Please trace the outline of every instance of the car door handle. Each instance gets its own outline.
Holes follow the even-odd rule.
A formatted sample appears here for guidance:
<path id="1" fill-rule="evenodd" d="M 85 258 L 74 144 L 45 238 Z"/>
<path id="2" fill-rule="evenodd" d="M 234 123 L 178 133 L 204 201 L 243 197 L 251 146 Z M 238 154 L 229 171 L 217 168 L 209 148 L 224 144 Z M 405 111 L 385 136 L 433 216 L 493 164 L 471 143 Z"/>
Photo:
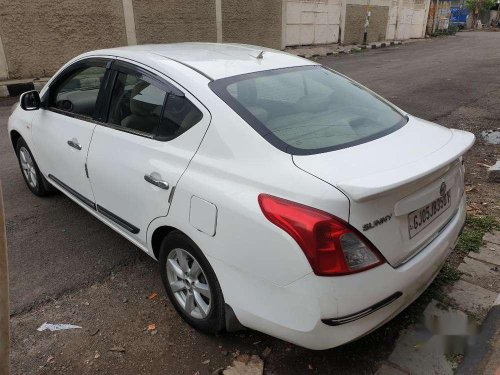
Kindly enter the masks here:
<path id="1" fill-rule="evenodd" d="M 169 189 L 169 185 L 168 182 L 161 180 L 153 175 L 151 174 L 146 174 L 144 177 L 145 180 L 150 183 L 162 189 L 167 190 Z"/>
<path id="2" fill-rule="evenodd" d="M 68 139 L 67 144 L 70 146 L 78 150 L 81 150 L 82 148 L 82 147 L 76 140 L 72 139 L 73 140 L 69 140 Z"/>

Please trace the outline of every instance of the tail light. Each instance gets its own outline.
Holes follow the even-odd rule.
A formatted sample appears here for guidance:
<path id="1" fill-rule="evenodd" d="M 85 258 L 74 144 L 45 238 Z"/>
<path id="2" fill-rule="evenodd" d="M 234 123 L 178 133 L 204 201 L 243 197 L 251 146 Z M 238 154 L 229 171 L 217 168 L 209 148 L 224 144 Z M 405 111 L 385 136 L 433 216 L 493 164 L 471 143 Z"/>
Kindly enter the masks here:
<path id="1" fill-rule="evenodd" d="M 304 253 L 316 275 L 325 276 L 333 276 L 344 275 L 363 271 L 382 264 L 384 260 L 377 250 L 356 230 L 343 221 L 325 212 L 300 204 L 280 198 L 265 194 L 260 194 L 258 200 L 262 211 L 268 220 L 288 233 L 297 243 Z"/>

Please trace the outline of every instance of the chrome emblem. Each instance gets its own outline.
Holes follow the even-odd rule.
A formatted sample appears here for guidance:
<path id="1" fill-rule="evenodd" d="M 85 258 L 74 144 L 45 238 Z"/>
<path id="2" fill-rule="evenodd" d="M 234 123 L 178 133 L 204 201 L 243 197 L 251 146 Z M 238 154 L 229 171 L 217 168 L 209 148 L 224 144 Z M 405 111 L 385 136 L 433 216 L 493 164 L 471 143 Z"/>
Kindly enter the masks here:
<path id="1" fill-rule="evenodd" d="M 443 181 L 440 187 L 440 195 L 443 196 L 446 194 L 447 188 L 445 181 L 444 183 Z"/>
<path id="2" fill-rule="evenodd" d="M 363 231 L 366 231 L 374 228 L 387 222 L 391 220 L 392 216 L 392 213 L 385 216 L 373 221 L 374 222 L 368 223 L 363 225 Z"/>

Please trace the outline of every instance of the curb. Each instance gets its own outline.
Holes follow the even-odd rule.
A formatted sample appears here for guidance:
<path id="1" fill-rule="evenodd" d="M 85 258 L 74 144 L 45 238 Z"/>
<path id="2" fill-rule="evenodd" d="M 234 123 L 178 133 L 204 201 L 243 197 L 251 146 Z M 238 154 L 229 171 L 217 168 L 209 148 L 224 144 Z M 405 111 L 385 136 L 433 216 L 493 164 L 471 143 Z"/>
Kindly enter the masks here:
<path id="1" fill-rule="evenodd" d="M 346 53 L 359 52 L 363 50 L 374 49 L 406 44 L 406 41 L 384 41 L 382 42 L 377 42 L 364 45 L 353 45 L 341 46 L 337 44 L 296 47 L 287 47 L 284 51 L 299 57 L 308 58 L 308 59 L 335 55 Z"/>
<path id="2" fill-rule="evenodd" d="M 369 45 L 361 46 L 360 45 L 361 48 L 372 49 L 383 48 L 396 45 L 399 45 L 406 44 L 402 41 L 391 41 L 389 42 L 385 42 L 373 43 Z"/>

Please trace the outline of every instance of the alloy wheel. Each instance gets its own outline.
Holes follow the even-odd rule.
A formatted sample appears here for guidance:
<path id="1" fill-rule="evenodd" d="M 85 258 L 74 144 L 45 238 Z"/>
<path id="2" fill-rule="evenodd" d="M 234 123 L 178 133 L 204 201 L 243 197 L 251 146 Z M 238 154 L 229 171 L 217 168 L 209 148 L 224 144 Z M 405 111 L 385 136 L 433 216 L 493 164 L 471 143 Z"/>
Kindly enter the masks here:
<path id="1" fill-rule="evenodd" d="M 183 249 L 177 248 L 170 252 L 167 259 L 166 267 L 168 282 L 175 299 L 188 315 L 194 318 L 203 319 L 208 316 L 212 307 L 211 303 L 212 299 L 211 291 L 205 274 L 202 268 L 198 262 L 190 253 Z"/>
<path id="2" fill-rule="evenodd" d="M 25 147 L 21 147 L 19 151 L 19 156 L 22 170 L 27 182 L 28 182 L 29 186 L 34 189 L 38 186 L 38 181 L 34 162 L 29 152 Z"/>

